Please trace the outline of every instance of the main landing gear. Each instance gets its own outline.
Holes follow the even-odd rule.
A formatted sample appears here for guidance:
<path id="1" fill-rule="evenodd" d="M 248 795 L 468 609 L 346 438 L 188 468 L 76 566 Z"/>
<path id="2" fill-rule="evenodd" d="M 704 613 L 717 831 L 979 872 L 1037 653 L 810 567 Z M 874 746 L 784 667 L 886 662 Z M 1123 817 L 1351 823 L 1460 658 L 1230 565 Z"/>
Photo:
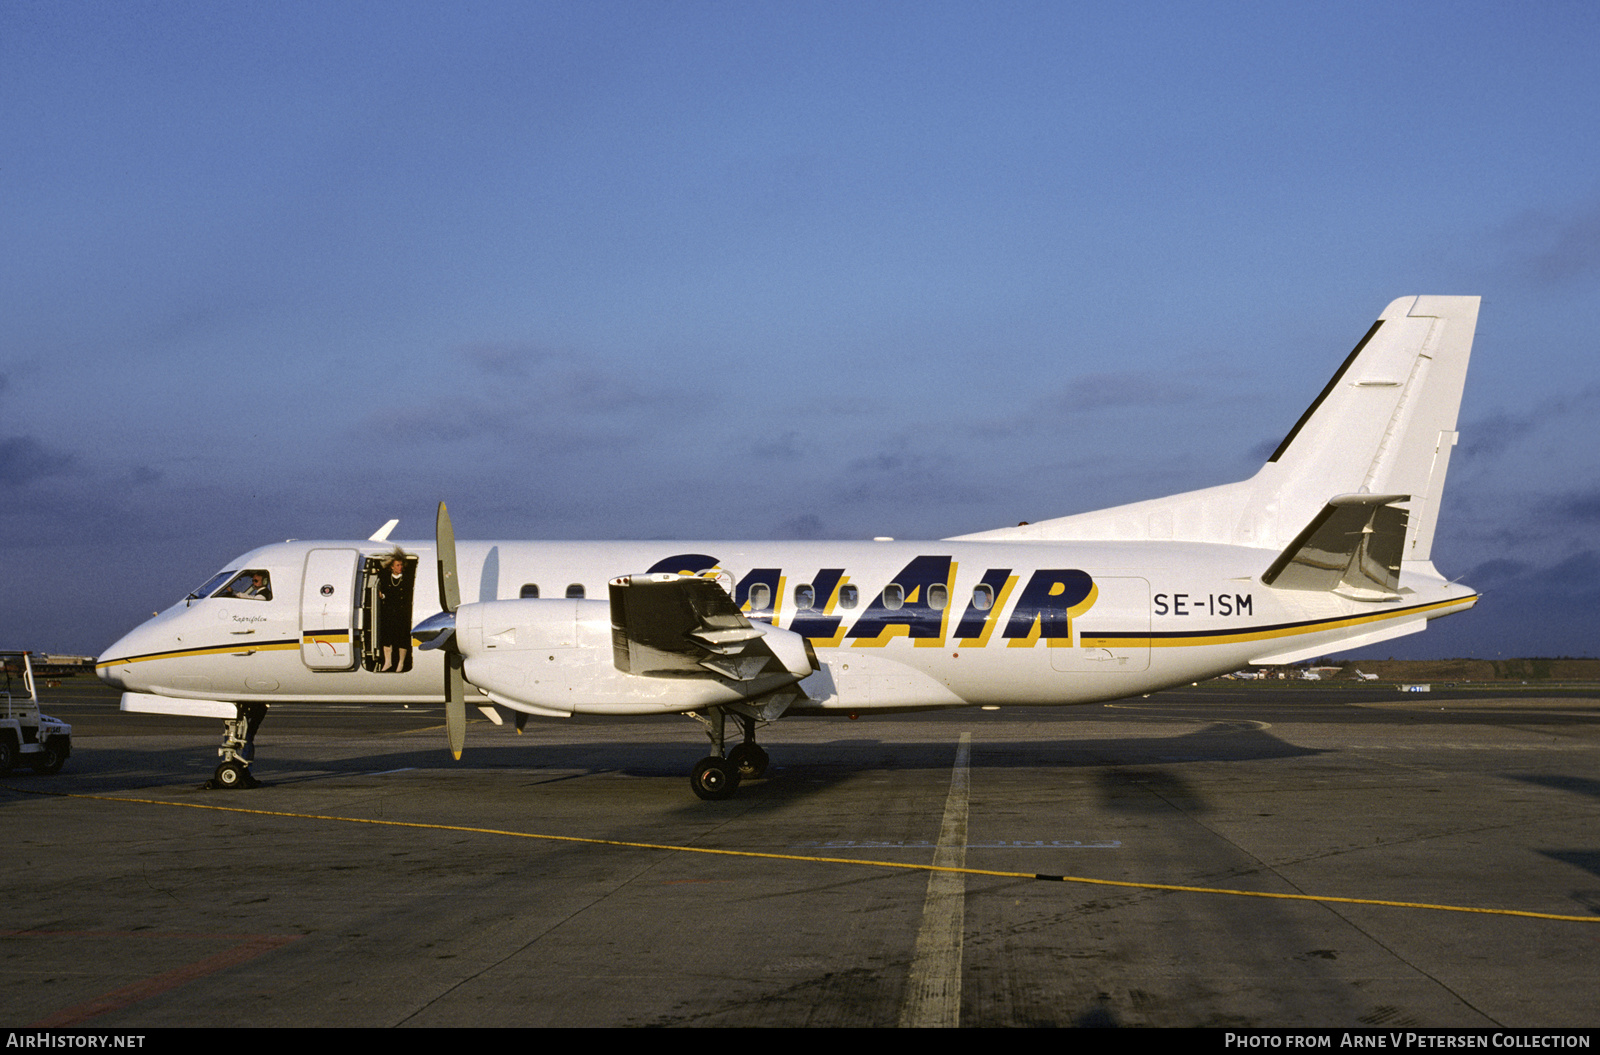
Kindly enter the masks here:
<path id="1" fill-rule="evenodd" d="M 222 745 L 217 751 L 223 760 L 205 786 L 206 789 L 258 788 L 259 783 L 248 770 L 254 754 L 254 737 L 264 719 L 267 708 L 266 703 L 240 703 L 237 718 L 224 720 L 225 728 Z"/>
<path id="2" fill-rule="evenodd" d="M 690 786 L 698 797 L 708 800 L 720 800 L 732 797 L 743 778 L 757 779 L 765 775 L 769 764 L 769 755 L 754 740 L 755 721 L 753 717 L 736 713 L 730 715 L 740 723 L 743 741 L 724 752 L 726 718 L 730 716 L 724 707 L 710 707 L 705 714 L 691 713 L 705 725 L 713 753 L 695 764 L 690 773 Z"/>

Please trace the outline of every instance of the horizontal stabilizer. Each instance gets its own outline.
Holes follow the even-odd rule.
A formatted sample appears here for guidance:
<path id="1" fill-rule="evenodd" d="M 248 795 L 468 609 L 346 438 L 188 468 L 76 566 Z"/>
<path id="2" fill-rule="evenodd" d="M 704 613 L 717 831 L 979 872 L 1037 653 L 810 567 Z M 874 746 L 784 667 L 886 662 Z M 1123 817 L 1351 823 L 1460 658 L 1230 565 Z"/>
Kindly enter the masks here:
<path id="1" fill-rule="evenodd" d="M 1346 494 L 1332 498 L 1261 576 L 1263 584 L 1281 589 L 1332 592 L 1360 600 L 1397 600 L 1400 567 L 1404 551 L 1408 513 L 1392 504 L 1409 500 L 1409 495 Z"/>

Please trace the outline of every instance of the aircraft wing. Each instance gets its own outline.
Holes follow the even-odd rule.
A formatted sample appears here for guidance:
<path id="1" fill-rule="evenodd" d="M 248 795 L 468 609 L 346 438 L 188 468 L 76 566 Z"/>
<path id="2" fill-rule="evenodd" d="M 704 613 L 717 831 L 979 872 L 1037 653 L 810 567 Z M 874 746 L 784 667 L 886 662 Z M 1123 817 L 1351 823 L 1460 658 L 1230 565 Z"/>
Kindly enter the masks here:
<path id="1" fill-rule="evenodd" d="M 615 667 L 623 673 L 651 677 L 703 676 L 708 672 L 739 682 L 750 682 L 765 674 L 788 672 L 803 677 L 821 668 L 807 638 L 749 620 L 720 585 L 713 580 L 696 576 L 659 573 L 618 577 L 610 582 L 612 636 Z"/>

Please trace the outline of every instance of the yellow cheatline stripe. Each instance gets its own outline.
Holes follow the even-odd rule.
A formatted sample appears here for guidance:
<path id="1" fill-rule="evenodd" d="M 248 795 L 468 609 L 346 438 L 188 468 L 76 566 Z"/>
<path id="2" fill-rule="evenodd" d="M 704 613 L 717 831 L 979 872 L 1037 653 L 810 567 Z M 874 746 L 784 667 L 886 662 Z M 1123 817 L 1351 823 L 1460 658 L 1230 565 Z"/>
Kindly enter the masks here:
<path id="1" fill-rule="evenodd" d="M 1474 606 L 1479 596 L 1475 595 L 1469 598 L 1443 601 L 1398 611 L 1356 615 L 1268 630 L 1256 630 L 1246 627 L 1236 630 L 1219 629 L 1202 631 L 1180 636 L 1157 638 L 1120 637 L 1108 638 L 1087 631 L 1081 635 L 1080 642 L 1084 647 L 1167 648 L 1205 646 L 1254 641 L 1264 641 L 1310 635 L 1390 620 L 1415 616 L 1455 605 Z M 1333 642 L 1328 647 L 1337 652 L 1339 643 Z"/>
<path id="2" fill-rule="evenodd" d="M 299 640 L 264 644 L 235 643 L 224 645 L 210 646 L 101 661 L 96 663 L 96 671 L 105 668 L 155 660 L 179 658 L 188 658 L 197 656 L 287 650 L 298 650 L 301 646 Z"/>
<path id="3" fill-rule="evenodd" d="M 13 792 L 53 797 L 189 808 L 261 816 L 480 834 L 558 842 L 760 859 L 849 865 L 923 872 L 937 872 L 1173 892 L 1196 893 L 1305 902 L 1403 908 L 1584 923 L 1600 923 L 1600 916 L 1578 916 L 1516 910 L 1375 899 L 1266 892 L 1172 884 L 1109 880 L 1095 878 L 864 859 L 824 857 L 604 839 L 456 825 L 274 811 L 149 799 L 53 792 L 6 787 Z"/>

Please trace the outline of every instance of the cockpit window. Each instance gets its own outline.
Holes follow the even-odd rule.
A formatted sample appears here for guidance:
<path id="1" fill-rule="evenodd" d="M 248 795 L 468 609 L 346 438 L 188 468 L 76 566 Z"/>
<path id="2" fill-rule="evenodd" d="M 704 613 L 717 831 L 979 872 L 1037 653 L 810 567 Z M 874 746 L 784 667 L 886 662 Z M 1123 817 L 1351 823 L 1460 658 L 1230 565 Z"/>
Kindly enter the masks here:
<path id="1" fill-rule="evenodd" d="M 218 597 L 267 601 L 272 600 L 272 595 L 269 572 L 261 569 L 244 570 L 218 593 Z"/>
<path id="2" fill-rule="evenodd" d="M 225 583 L 229 582 L 236 575 L 236 570 L 230 570 L 220 572 L 209 580 L 203 585 L 187 595 L 186 600 L 195 600 L 211 596 Z"/>

